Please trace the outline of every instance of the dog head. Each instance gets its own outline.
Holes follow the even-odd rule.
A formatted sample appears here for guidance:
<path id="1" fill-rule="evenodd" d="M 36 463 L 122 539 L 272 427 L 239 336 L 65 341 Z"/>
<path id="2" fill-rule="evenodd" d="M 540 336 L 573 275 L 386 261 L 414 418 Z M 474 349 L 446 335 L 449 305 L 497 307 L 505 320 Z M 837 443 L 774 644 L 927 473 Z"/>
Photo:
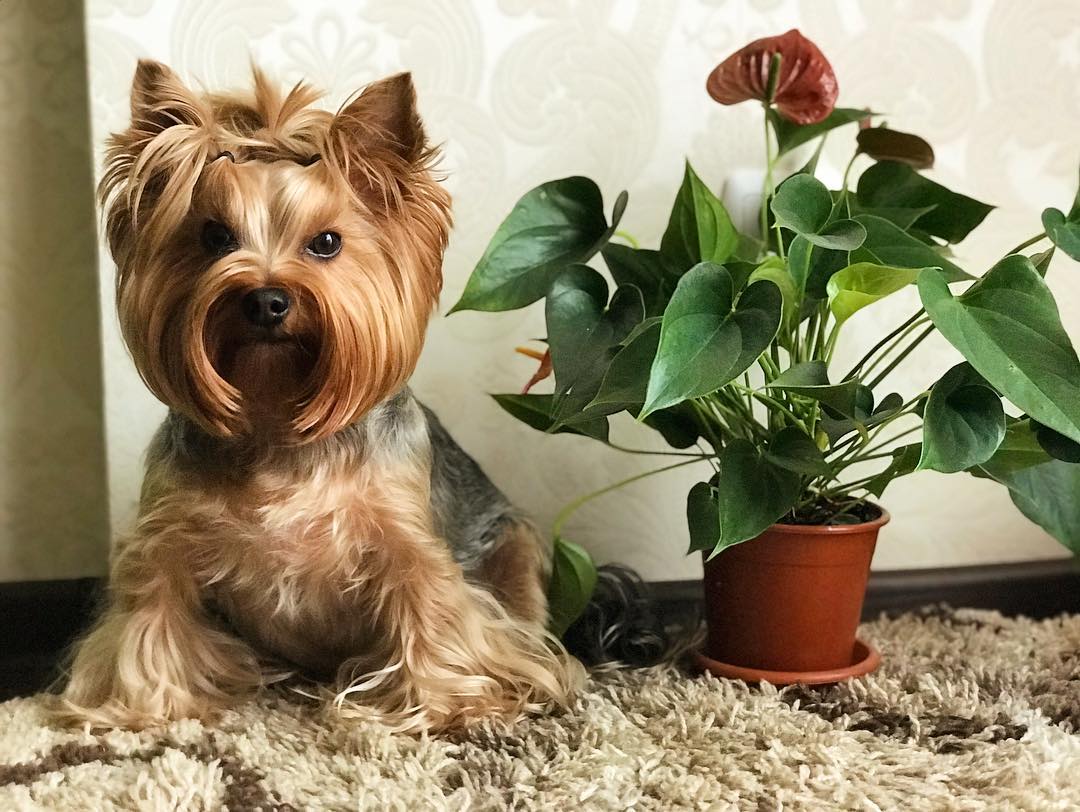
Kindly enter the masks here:
<path id="1" fill-rule="evenodd" d="M 234 95 L 193 93 L 163 64 L 141 60 L 132 83 L 130 128 L 110 137 L 99 195 L 105 208 L 108 243 L 117 265 L 117 306 L 123 335 L 142 378 L 157 397 L 219 437 L 232 437 L 272 430 L 292 442 L 309 442 L 337 432 L 403 386 L 416 365 L 428 320 L 441 290 L 441 263 L 450 225 L 449 198 L 431 172 L 435 153 L 427 146 L 408 73 L 373 83 L 336 114 L 313 106 L 319 95 L 302 83 L 283 94 L 255 69 L 253 92 Z"/>

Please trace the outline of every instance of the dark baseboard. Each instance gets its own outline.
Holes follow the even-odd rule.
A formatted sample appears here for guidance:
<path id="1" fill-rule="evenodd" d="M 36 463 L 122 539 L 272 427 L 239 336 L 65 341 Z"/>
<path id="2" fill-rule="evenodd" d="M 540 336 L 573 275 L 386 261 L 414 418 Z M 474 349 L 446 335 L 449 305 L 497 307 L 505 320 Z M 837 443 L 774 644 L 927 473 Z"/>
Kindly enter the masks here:
<path id="1" fill-rule="evenodd" d="M 863 615 L 870 619 L 884 612 L 892 614 L 943 602 L 953 606 L 994 609 L 1006 614 L 1041 618 L 1063 613 L 1080 613 L 1080 564 L 1072 559 L 974 566 L 877 572 L 871 574 Z M 0 583 L 0 700 L 41 690 L 57 676 L 58 664 L 74 639 L 86 629 L 102 592 L 103 581 L 89 578 L 71 580 Z M 662 617 L 676 619 L 699 616 L 702 597 L 700 580 L 653 582 L 651 588 Z"/>

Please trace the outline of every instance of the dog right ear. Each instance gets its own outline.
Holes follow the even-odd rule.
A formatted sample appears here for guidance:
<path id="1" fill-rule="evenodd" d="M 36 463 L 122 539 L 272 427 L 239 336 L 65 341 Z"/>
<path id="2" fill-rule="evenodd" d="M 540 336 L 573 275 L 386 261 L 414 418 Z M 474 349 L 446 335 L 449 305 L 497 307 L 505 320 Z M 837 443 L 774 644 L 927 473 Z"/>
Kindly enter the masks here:
<path id="1" fill-rule="evenodd" d="M 207 122 L 207 114 L 202 103 L 169 67 L 155 60 L 139 59 L 132 84 L 130 101 L 131 109 L 131 130 L 149 138 L 174 125 L 204 126 Z"/>

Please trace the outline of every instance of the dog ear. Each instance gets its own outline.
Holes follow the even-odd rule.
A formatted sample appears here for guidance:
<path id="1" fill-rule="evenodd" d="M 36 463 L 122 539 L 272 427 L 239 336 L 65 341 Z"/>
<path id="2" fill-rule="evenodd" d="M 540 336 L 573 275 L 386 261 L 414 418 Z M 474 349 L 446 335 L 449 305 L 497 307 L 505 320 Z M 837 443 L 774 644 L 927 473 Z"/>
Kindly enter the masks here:
<path id="1" fill-rule="evenodd" d="M 172 70 L 162 63 L 146 59 L 140 59 L 136 68 L 131 90 L 131 130 L 150 137 L 170 127 L 177 125 L 202 126 L 206 124 L 206 114 L 201 103 Z"/>
<path id="2" fill-rule="evenodd" d="M 350 142 L 349 147 L 368 159 L 377 159 L 381 156 L 391 155 L 410 165 L 420 159 L 425 150 L 425 134 L 416 107 L 416 95 L 410 72 L 403 72 L 375 82 L 367 86 L 360 95 L 335 116 L 331 126 L 332 143 Z"/>

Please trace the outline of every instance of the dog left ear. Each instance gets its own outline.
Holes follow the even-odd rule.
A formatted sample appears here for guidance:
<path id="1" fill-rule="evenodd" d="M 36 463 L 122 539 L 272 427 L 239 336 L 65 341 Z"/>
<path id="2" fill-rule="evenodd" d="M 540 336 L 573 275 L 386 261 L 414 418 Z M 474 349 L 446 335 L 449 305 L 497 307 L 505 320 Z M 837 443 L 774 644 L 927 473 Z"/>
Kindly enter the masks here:
<path id="1" fill-rule="evenodd" d="M 332 143 L 338 144 L 343 140 L 364 159 L 373 159 L 389 155 L 411 165 L 425 153 L 425 135 L 416 107 L 416 95 L 410 72 L 403 72 L 375 82 L 367 86 L 362 93 L 335 116 L 331 125 Z"/>

